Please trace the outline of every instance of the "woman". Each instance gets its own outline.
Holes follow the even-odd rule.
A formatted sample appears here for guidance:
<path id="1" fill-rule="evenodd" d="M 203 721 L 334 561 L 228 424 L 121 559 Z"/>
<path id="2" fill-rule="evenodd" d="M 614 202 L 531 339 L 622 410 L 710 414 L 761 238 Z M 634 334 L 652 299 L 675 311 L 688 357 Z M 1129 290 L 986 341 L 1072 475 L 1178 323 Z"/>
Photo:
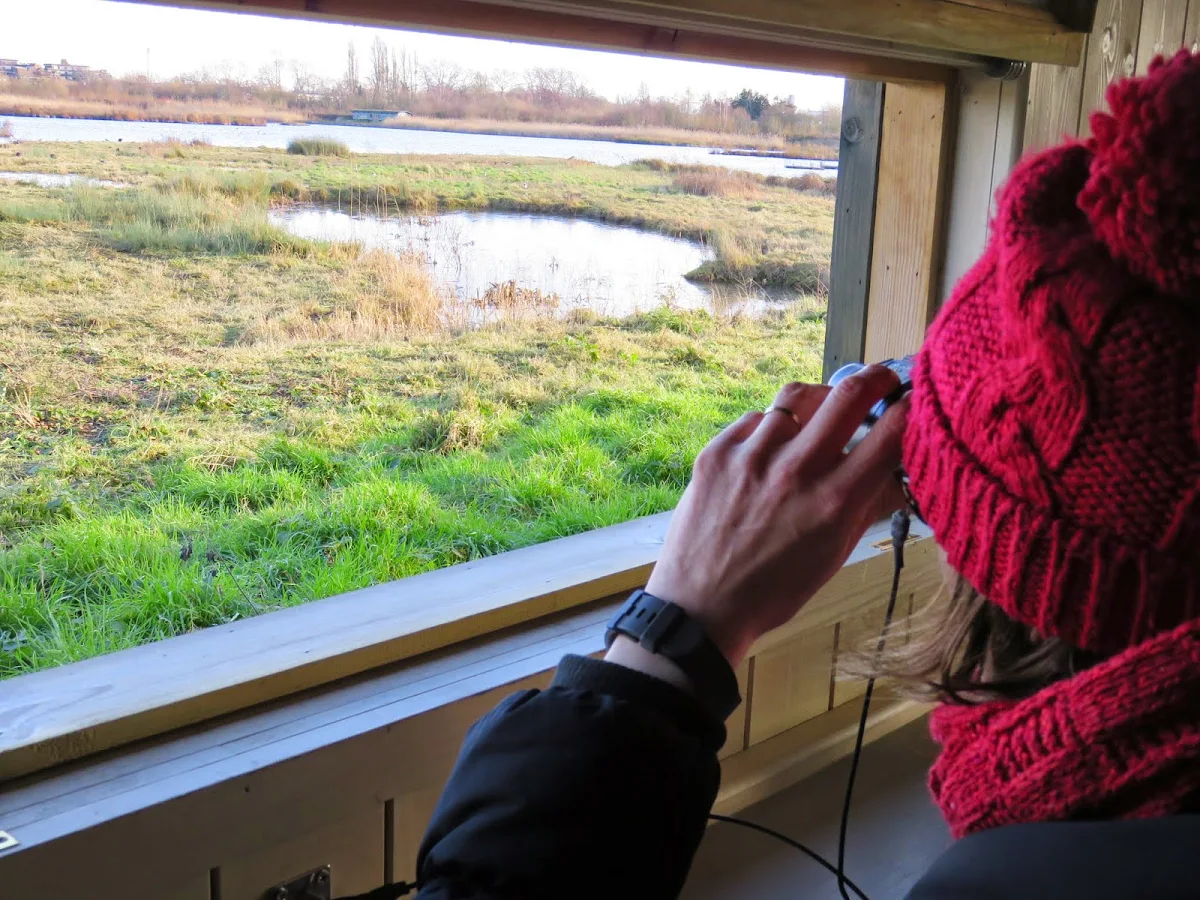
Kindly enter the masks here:
<path id="1" fill-rule="evenodd" d="M 930 776 L 933 794 L 959 841 L 914 890 L 911 897 L 1179 897 L 1199 895 L 1195 849 L 1200 842 L 1200 705 L 1200 58 L 1184 53 L 1109 91 L 1110 113 L 1092 117 L 1093 137 L 1022 161 L 1002 193 L 989 247 L 941 312 L 916 363 L 911 401 L 894 406 L 850 455 L 841 451 L 871 407 L 898 386 L 894 374 L 874 367 L 833 389 L 789 384 L 768 413 L 747 414 L 703 450 L 646 590 L 695 624 L 731 667 L 758 637 L 788 620 L 843 563 L 868 524 L 899 504 L 892 473 L 903 460 L 915 502 L 944 552 L 956 585 L 913 642 L 879 664 L 881 672 L 942 702 L 931 720 L 941 751 Z M 418 859 L 422 897 L 673 897 L 680 889 L 718 787 L 722 675 L 694 655 L 651 650 L 618 634 L 605 661 L 567 658 L 550 690 L 511 697 L 472 730 Z"/>

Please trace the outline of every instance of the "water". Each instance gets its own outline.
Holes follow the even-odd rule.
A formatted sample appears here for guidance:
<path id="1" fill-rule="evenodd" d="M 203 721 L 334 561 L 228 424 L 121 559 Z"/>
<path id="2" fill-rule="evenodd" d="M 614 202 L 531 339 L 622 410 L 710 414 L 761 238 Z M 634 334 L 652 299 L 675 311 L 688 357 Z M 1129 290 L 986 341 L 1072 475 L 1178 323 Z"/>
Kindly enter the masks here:
<path id="1" fill-rule="evenodd" d="M 764 293 L 758 289 L 703 285 L 688 281 L 684 275 L 712 257 L 711 250 L 698 243 L 656 233 L 573 218 L 493 212 L 454 212 L 431 216 L 391 216 L 359 215 L 326 208 L 302 207 L 271 212 L 272 220 L 295 235 L 318 240 L 359 242 L 363 247 L 400 253 L 414 250 L 424 255 L 440 283 L 464 301 L 482 297 L 490 286 L 513 280 L 518 287 L 557 295 L 559 312 L 586 307 L 603 315 L 623 316 L 665 304 L 718 311 L 744 310 L 752 313 L 790 302 L 791 296 Z"/>
<path id="2" fill-rule="evenodd" d="M 185 142 L 200 139 L 217 146 L 286 148 L 289 141 L 301 137 L 328 137 L 344 142 L 354 152 L 415 154 L 574 158 L 606 165 L 618 165 L 649 158 L 681 163 L 713 165 L 760 174 L 793 177 L 801 174 L 797 169 L 809 165 L 826 175 L 836 175 L 836 168 L 822 168 L 819 161 L 751 156 L 726 155 L 705 147 L 685 147 L 555 138 L 476 134 L 320 124 L 247 126 L 141 122 L 58 118 L 5 117 L 12 125 L 15 139 L 30 141 L 109 141 L 146 142 L 175 138 Z"/>
<path id="3" fill-rule="evenodd" d="M 26 184 L 32 184 L 42 187 L 64 187 L 79 183 L 91 186 L 106 187 L 125 187 L 125 183 L 113 181 L 87 178 L 81 175 L 28 172 L 0 172 L 0 181 L 5 181 Z"/>

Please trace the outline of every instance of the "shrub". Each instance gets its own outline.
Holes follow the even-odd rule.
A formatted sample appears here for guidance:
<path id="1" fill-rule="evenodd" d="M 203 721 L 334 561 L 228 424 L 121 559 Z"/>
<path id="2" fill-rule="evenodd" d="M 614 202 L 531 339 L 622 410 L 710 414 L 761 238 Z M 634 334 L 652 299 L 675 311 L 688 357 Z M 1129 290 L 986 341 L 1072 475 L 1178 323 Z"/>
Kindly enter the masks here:
<path id="1" fill-rule="evenodd" d="M 287 153 L 297 155 L 322 156 L 337 156 L 342 157 L 350 155 L 350 149 L 345 143 L 329 138 L 298 138 L 290 141 L 287 147 Z"/>

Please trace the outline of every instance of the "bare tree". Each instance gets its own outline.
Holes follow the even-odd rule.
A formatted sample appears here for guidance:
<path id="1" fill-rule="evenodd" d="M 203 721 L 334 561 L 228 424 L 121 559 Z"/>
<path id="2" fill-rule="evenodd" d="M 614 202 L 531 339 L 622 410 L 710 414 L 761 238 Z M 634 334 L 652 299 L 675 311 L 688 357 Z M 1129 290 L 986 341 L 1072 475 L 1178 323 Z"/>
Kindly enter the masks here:
<path id="1" fill-rule="evenodd" d="M 379 36 L 376 36 L 371 47 L 371 64 L 369 76 L 372 104 L 376 106 L 381 106 L 391 98 L 394 92 L 391 77 L 391 61 L 388 47 Z"/>
<path id="2" fill-rule="evenodd" d="M 350 98 L 356 97 L 361 91 L 361 86 L 356 48 L 354 42 L 349 42 L 347 52 L 347 64 L 345 76 L 345 89 Z"/>

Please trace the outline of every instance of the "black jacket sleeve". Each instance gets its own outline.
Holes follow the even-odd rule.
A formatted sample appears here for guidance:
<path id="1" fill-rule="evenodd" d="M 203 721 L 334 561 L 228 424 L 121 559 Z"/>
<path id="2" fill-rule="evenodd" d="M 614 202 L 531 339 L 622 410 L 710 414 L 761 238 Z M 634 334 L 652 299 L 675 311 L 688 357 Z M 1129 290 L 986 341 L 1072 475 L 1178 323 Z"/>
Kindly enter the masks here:
<path id="1" fill-rule="evenodd" d="M 567 656 L 549 689 L 512 695 L 471 728 L 419 851 L 417 867 L 420 900 L 578 898 L 674 898 L 681 890 L 720 782 L 716 752 L 724 742 L 725 728 L 689 696 L 665 682 L 616 665 L 582 657 Z"/>

